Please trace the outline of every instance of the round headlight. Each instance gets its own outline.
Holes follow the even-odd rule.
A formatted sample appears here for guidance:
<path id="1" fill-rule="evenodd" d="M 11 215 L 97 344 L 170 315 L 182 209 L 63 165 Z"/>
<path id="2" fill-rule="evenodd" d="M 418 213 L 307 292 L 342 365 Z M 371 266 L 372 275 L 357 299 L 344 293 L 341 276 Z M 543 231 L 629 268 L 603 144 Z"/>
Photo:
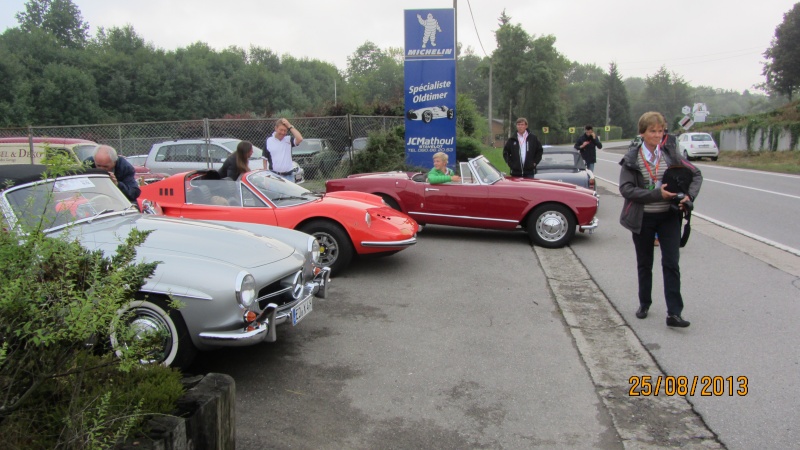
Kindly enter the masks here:
<path id="1" fill-rule="evenodd" d="M 246 308 L 252 305 L 256 297 L 255 284 L 254 276 L 246 272 L 240 272 L 237 278 L 236 287 L 236 292 L 237 300 L 242 306 Z"/>
<path id="2" fill-rule="evenodd" d="M 309 243 L 308 247 L 311 254 L 312 261 L 315 263 L 319 263 L 320 251 L 320 247 L 319 243 L 315 237 L 309 237 Z"/>

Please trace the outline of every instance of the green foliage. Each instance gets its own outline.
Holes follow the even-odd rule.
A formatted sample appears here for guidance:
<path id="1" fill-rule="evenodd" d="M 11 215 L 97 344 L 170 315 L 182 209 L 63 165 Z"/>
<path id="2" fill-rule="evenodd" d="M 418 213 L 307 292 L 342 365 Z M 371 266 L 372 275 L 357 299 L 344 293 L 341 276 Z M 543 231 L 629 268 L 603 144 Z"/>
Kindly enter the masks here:
<path id="1" fill-rule="evenodd" d="M 129 372 L 124 374 L 119 371 L 113 355 L 99 356 L 84 352 L 76 361 L 73 371 L 62 376 L 48 379 L 32 394 L 25 407 L 5 417 L 0 424 L 0 435 L 4 435 L 4 445 L 10 448 L 43 449 L 59 448 L 72 449 L 102 449 L 111 448 L 115 442 L 135 433 L 149 416 L 156 414 L 171 414 L 175 409 L 175 404 L 184 391 L 180 372 L 163 366 L 136 366 Z"/>
<path id="2" fill-rule="evenodd" d="M 774 38 L 769 48 L 765 51 L 764 55 L 767 60 L 764 65 L 763 74 L 766 78 L 766 88 L 770 91 L 787 96 L 791 103 L 794 94 L 800 89 L 800 3 L 796 3 L 784 16 L 783 22 L 775 29 Z"/>
<path id="3" fill-rule="evenodd" d="M 361 152 L 355 155 L 353 159 L 353 173 L 379 172 L 400 170 L 404 170 L 408 167 L 405 162 L 405 128 L 402 126 L 397 126 L 386 132 L 370 132 L 367 147 Z"/>
<path id="4" fill-rule="evenodd" d="M 144 413 L 169 411 L 181 388 L 163 381 L 179 375 L 166 368 L 142 368 L 138 362 L 150 349 L 151 340 L 137 341 L 119 311 L 136 296 L 147 278 L 154 273 L 158 262 L 138 262 L 136 250 L 147 238 L 149 232 L 133 229 L 120 243 L 114 255 L 106 256 L 100 251 L 90 251 L 67 235 L 47 235 L 37 226 L 9 229 L 7 223 L 0 237 L 0 332 L 0 434 L 16 448 L 105 448 L 142 419 Z M 118 333 L 130 346 L 115 357 L 106 349 L 110 332 Z M 57 156 L 48 160 L 48 177 L 61 175 L 73 169 Z M 162 388 L 154 389 L 153 384 L 163 384 Z M 53 199 L 39 199 L 45 204 Z"/>
<path id="5" fill-rule="evenodd" d="M 561 97 L 562 84 L 570 67 L 569 61 L 555 49 L 555 37 L 551 35 L 536 38 L 530 35 L 519 25 L 511 25 L 505 13 L 501 18 L 502 25 L 496 32 L 497 49 L 493 52 L 494 74 L 500 93 L 499 111 L 504 111 L 503 116 L 510 113 L 512 121 L 518 117 L 526 117 L 532 128 L 540 128 L 544 126 L 556 127 L 563 126 L 566 122 L 566 112 Z"/>
<path id="6" fill-rule="evenodd" d="M 479 156 L 483 147 L 483 146 L 479 140 L 468 136 L 456 137 L 456 161 L 462 162 L 463 161 L 467 161 L 471 158 Z"/>
<path id="7" fill-rule="evenodd" d="M 70 0 L 29 0 L 25 5 L 26 10 L 15 15 L 22 29 L 28 31 L 39 29 L 44 30 L 55 37 L 63 47 L 79 48 L 86 44 L 88 34 L 89 24 L 85 23 L 77 6 Z"/>

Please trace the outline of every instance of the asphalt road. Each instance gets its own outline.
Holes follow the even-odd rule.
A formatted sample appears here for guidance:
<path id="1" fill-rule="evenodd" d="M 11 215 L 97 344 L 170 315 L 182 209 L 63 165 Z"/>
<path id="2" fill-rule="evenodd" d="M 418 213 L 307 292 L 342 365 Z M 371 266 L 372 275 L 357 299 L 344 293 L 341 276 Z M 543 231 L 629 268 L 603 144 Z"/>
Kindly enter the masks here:
<path id="1" fill-rule="evenodd" d="M 800 439 L 800 391 L 796 385 L 800 370 L 800 337 L 796 326 L 800 310 L 800 257 L 695 217 L 689 246 L 682 250 L 682 286 L 690 328 L 677 330 L 666 327 L 660 275 L 656 270 L 653 307 L 647 320 L 636 320 L 636 279 L 633 247 L 629 233 L 616 223 L 622 203 L 614 185 L 601 181 L 600 229 L 593 235 L 578 235 L 569 248 L 557 250 L 532 249 L 525 234 L 428 226 L 419 236 L 419 244 L 390 257 L 357 261 L 348 272 L 334 279 L 329 299 L 315 301 L 314 312 L 294 328 L 279 328 L 277 343 L 201 354 L 193 371 L 229 373 L 236 380 L 237 447 L 241 449 L 282 448 L 317 449 L 430 448 L 650 448 L 672 446 L 703 448 L 793 448 Z M 699 379 L 695 395 L 660 394 L 631 396 L 631 386 L 645 376 Z M 704 375 L 724 385 L 711 385 L 709 397 L 701 395 Z M 743 396 L 740 377 L 747 377 L 747 393 Z"/>
<path id="2" fill-rule="evenodd" d="M 754 237 L 792 252 L 800 257 L 800 235 L 791 224 L 800 223 L 800 176 L 718 166 L 705 160 L 692 162 L 701 169 L 704 179 L 703 185 L 695 206 L 695 212 L 700 216 L 741 232 L 751 233 Z M 619 162 L 627 142 L 617 142 L 606 144 L 598 154 L 598 161 L 595 167 L 595 173 L 599 177 L 617 184 L 619 176 Z"/>

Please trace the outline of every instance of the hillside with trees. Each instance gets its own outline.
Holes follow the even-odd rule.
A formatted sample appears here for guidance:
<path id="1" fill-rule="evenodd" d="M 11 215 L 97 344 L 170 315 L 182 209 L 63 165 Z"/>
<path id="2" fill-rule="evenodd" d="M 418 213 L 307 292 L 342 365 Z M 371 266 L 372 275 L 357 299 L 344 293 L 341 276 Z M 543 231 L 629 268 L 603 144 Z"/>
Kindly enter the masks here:
<path id="1" fill-rule="evenodd" d="M 318 60 L 280 56 L 271 49 L 256 46 L 216 50 L 201 41 L 172 51 L 154 47 L 130 25 L 98 30 L 95 36 L 88 36 L 89 27 L 72 1 L 29 0 L 16 17 L 20 26 L 5 30 L 0 39 L 0 127 L 167 121 L 207 118 L 262 118 L 282 115 L 300 117 L 352 114 L 373 115 L 403 115 L 403 49 L 381 48 L 369 40 L 353 51 L 344 70 Z M 495 33 L 497 48 L 491 55 L 478 56 L 472 48 L 460 48 L 457 66 L 458 93 L 470 99 L 479 116 L 489 117 L 490 73 L 492 80 L 492 118 L 508 120 L 519 116 L 529 117 L 532 130 L 546 126 L 556 130 L 588 124 L 616 126 L 627 136 L 634 134 L 634 119 L 647 110 L 660 110 L 671 120 L 677 120 L 676 110 L 699 101 L 707 104 L 715 119 L 764 112 L 783 104 L 797 90 L 798 59 L 797 12 L 792 12 L 776 32 L 776 40 L 766 54 L 764 94 L 750 91 L 736 92 L 705 86 L 692 87 L 677 73 L 665 66 L 645 78 L 623 78 L 613 61 L 605 68 L 571 61 L 558 51 L 556 35 L 531 35 L 503 11 Z M 487 136 L 485 120 L 477 125 Z"/>

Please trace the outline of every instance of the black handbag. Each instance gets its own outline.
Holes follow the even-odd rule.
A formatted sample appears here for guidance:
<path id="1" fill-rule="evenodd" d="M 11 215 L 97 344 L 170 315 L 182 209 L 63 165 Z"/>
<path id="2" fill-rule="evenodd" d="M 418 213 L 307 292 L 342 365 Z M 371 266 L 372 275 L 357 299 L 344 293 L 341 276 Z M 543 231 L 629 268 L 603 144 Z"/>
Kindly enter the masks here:
<path id="1" fill-rule="evenodd" d="M 673 199 L 673 203 L 669 206 L 674 210 L 680 212 L 680 208 L 678 204 L 684 197 L 688 195 L 690 185 L 693 179 L 693 172 L 688 168 L 682 165 L 675 165 L 667 168 L 662 178 L 662 182 L 665 186 L 665 190 L 679 195 Z M 686 220 L 680 242 L 680 248 L 684 247 L 688 241 L 691 232 L 690 221 L 693 204 L 691 199 L 684 203 L 683 216 Z"/>

